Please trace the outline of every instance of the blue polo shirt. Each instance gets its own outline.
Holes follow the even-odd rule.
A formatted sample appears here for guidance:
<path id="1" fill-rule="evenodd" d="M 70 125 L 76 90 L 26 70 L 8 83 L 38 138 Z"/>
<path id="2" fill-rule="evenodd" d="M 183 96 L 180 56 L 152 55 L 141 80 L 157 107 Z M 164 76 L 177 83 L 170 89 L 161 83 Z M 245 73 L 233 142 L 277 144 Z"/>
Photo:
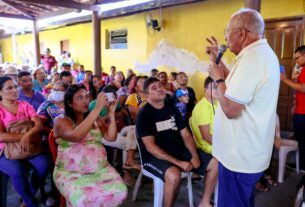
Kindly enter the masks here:
<path id="1" fill-rule="evenodd" d="M 84 80 L 85 72 L 79 72 L 77 75 L 77 83 L 79 83 L 83 81 Z"/>
<path id="2" fill-rule="evenodd" d="M 36 91 L 33 90 L 33 96 L 31 97 L 26 96 L 21 88 L 20 90 L 19 88 L 19 95 L 18 100 L 25 101 L 27 102 L 34 107 L 35 111 L 37 111 L 37 110 L 41 104 L 42 103 L 45 101 L 46 101 L 46 99 L 40 92 Z"/>

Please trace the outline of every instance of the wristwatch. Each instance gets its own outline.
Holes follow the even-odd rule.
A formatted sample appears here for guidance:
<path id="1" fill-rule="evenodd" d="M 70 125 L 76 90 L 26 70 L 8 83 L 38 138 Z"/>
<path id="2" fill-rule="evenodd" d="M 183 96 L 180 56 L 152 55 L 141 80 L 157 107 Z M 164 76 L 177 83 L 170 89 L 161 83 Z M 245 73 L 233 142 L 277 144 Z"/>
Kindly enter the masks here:
<path id="1" fill-rule="evenodd" d="M 218 84 L 225 81 L 223 79 L 219 79 L 214 82 Z"/>

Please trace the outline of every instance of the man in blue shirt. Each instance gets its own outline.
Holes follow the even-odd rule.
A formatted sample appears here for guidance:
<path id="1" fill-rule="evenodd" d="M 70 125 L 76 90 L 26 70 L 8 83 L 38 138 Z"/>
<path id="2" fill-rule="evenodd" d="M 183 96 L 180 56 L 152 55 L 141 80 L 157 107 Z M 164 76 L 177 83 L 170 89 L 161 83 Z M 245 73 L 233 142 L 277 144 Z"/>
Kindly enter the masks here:
<path id="1" fill-rule="evenodd" d="M 32 77 L 30 73 L 26 71 L 23 71 L 18 74 L 18 83 L 20 87 L 19 90 L 19 95 L 18 100 L 25 101 L 31 104 L 37 112 L 37 110 L 42 102 L 43 103 L 46 99 L 45 98 L 40 92 L 36 91 L 33 90 L 33 81 Z"/>
<path id="2" fill-rule="evenodd" d="M 84 80 L 85 72 L 84 65 L 80 65 L 78 66 L 79 72 L 77 75 L 77 83 L 79 83 L 83 81 Z"/>

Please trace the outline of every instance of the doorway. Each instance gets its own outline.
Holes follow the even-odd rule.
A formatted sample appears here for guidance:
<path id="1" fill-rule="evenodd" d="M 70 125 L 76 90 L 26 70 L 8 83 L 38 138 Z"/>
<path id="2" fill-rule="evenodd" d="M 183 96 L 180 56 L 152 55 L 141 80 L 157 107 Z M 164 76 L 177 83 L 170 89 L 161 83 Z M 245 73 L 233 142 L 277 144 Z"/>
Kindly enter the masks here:
<path id="1" fill-rule="evenodd" d="M 284 66 L 287 77 L 290 78 L 295 64 L 293 60 L 293 55 L 296 48 L 303 44 L 304 29 L 304 25 L 305 17 L 301 16 L 296 17 L 264 20 L 266 21 L 265 37 L 271 47 L 275 52 L 279 60 L 280 65 Z M 277 110 L 280 120 L 281 130 L 291 131 L 293 130 L 292 123 L 292 117 L 293 97 L 294 91 L 289 87 L 281 82 L 278 103 Z"/>
<path id="2" fill-rule="evenodd" d="M 60 41 L 60 47 L 61 55 L 63 51 L 69 52 L 69 40 L 64 40 Z"/>

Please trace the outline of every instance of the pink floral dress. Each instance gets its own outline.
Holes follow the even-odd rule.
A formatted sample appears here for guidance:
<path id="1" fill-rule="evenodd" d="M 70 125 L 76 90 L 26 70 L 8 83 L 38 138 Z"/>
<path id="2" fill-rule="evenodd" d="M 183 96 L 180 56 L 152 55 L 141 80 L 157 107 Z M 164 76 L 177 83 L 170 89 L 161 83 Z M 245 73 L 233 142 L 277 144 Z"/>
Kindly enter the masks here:
<path id="1" fill-rule="evenodd" d="M 61 194 L 65 197 L 69 207 L 112 207 L 121 205 L 127 196 L 127 188 L 120 176 L 112 166 L 107 161 L 107 156 L 106 151 L 101 142 L 101 132 L 97 129 L 92 129 L 82 140 L 81 142 L 70 142 L 62 139 L 58 139 L 58 153 L 53 176 L 54 181 Z"/>

